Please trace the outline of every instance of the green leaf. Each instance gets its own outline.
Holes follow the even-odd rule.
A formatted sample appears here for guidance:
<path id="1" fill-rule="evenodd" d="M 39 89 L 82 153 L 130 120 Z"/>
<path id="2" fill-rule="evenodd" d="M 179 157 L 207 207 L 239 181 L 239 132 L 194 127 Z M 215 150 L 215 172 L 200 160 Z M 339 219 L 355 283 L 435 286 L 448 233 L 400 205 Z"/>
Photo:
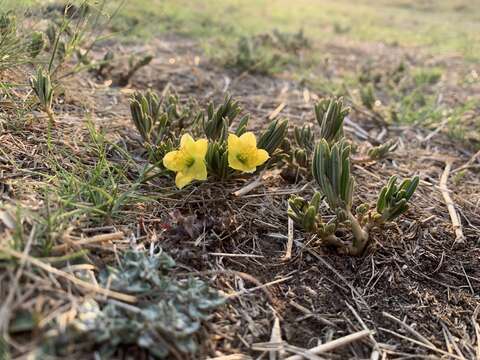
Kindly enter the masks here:
<path id="1" fill-rule="evenodd" d="M 386 204 L 386 198 L 387 186 L 383 187 L 380 193 L 379 197 L 377 201 L 377 205 L 376 209 L 378 213 L 382 214 Z"/>

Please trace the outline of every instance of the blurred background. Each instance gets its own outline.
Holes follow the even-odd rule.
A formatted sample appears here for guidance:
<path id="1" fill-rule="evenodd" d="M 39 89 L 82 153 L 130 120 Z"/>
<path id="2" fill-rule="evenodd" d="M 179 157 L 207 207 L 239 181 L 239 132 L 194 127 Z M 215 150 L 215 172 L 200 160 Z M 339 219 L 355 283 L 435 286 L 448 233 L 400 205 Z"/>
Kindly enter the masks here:
<path id="1" fill-rule="evenodd" d="M 183 0 L 131 0 L 125 2 L 125 8 L 121 14 L 127 21 L 117 23 L 131 29 L 133 35 L 149 36 L 164 31 L 172 31 L 183 34 L 227 43 L 237 36 L 250 35 L 275 29 L 292 32 L 302 28 L 306 35 L 320 42 L 334 41 L 381 42 L 393 45 L 422 48 L 437 54 L 457 54 L 476 61 L 480 55 L 480 7 L 476 1 L 460 0 L 301 0 L 294 1 L 282 0 L 202 1 Z"/>

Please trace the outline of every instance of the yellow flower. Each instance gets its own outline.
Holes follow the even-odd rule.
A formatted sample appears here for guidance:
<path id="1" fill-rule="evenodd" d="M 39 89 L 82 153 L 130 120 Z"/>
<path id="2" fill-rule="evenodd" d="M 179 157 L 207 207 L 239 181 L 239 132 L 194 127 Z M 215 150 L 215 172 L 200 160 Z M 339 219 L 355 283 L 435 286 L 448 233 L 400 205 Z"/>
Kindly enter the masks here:
<path id="1" fill-rule="evenodd" d="M 257 145 L 255 135 L 251 132 L 247 132 L 239 137 L 231 133 L 228 138 L 228 162 L 230 167 L 234 169 L 249 173 L 255 172 L 257 166 L 261 165 L 266 162 L 269 157 L 268 151 L 261 149 L 257 149 Z"/>
<path id="2" fill-rule="evenodd" d="M 194 180 L 206 180 L 207 176 L 207 171 L 205 161 L 208 145 L 208 141 L 205 139 L 200 139 L 196 141 L 188 134 L 184 134 L 181 139 L 179 150 L 170 152 L 165 155 L 163 159 L 163 163 L 166 168 L 175 172 L 177 172 L 175 182 L 178 188 L 182 188 Z"/>

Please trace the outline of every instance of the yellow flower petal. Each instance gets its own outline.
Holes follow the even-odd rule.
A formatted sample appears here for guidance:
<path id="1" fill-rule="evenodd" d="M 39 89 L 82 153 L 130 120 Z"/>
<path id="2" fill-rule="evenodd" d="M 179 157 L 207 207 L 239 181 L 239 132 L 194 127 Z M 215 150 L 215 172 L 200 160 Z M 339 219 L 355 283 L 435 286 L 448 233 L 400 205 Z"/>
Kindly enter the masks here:
<path id="1" fill-rule="evenodd" d="M 183 167 L 184 166 L 182 156 L 180 151 L 171 151 L 164 156 L 163 161 L 164 166 L 168 169 L 174 171 L 180 171 Z"/>
<path id="2" fill-rule="evenodd" d="M 256 154 L 255 165 L 256 166 L 262 165 L 264 163 L 270 158 L 269 154 L 266 150 L 262 149 L 258 149 Z"/>
<path id="3" fill-rule="evenodd" d="M 256 148 L 257 145 L 256 138 L 253 132 L 247 132 L 243 134 L 239 138 L 244 148 L 245 147 L 251 147 Z"/>
<path id="4" fill-rule="evenodd" d="M 232 150 L 236 149 L 236 148 L 239 144 L 240 140 L 239 137 L 234 134 L 229 134 L 227 141 L 227 143 L 229 151 Z"/>
<path id="5" fill-rule="evenodd" d="M 205 162 L 203 160 L 201 161 L 196 161 L 192 166 L 189 173 L 193 175 L 195 180 L 206 180 L 207 178 L 207 171 Z"/>
<path id="6" fill-rule="evenodd" d="M 205 158 L 208 148 L 208 140 L 206 139 L 200 139 L 194 142 L 194 152 L 192 155 L 203 160 Z"/>
<path id="7" fill-rule="evenodd" d="M 194 146 L 195 142 L 193 138 L 189 134 L 185 134 L 181 137 L 180 144 L 180 148 L 183 149 L 185 148 L 186 149 Z"/>
<path id="8" fill-rule="evenodd" d="M 183 172 L 178 172 L 176 176 L 175 182 L 177 187 L 180 189 L 189 184 L 193 179 L 192 177 L 188 175 Z"/>

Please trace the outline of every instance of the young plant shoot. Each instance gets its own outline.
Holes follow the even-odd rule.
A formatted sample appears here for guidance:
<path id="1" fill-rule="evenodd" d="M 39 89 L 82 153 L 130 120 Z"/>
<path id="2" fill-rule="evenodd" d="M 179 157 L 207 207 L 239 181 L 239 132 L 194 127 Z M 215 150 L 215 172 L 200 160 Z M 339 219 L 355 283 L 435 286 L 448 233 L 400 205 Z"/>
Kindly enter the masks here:
<path id="1" fill-rule="evenodd" d="M 351 147 L 343 137 L 343 130 L 330 124 L 324 124 L 322 134 L 327 137 L 321 138 L 314 150 L 312 161 L 312 174 L 319 188 L 310 202 L 298 196 L 292 196 L 289 200 L 290 208 L 287 215 L 307 233 L 315 234 L 327 245 L 335 246 L 340 252 L 351 255 L 362 255 L 369 241 L 369 231 L 375 226 L 381 226 L 386 222 L 393 221 L 408 209 L 408 202 L 412 196 L 419 182 L 418 176 L 404 180 L 398 187 L 396 183 L 397 177 L 392 175 L 387 185 L 380 192 L 375 209 L 369 209 L 368 204 L 363 204 L 357 207 L 354 213 L 352 209 L 355 181 L 350 171 L 351 165 L 350 153 Z M 320 214 L 320 204 L 321 196 L 334 214 L 334 218 L 326 224 Z M 327 107 L 334 116 L 330 119 L 336 119 L 331 123 L 340 124 L 344 123 L 341 117 L 347 114 L 338 107 Z M 352 242 L 346 243 L 335 234 L 338 229 L 349 230 L 352 235 Z"/>

